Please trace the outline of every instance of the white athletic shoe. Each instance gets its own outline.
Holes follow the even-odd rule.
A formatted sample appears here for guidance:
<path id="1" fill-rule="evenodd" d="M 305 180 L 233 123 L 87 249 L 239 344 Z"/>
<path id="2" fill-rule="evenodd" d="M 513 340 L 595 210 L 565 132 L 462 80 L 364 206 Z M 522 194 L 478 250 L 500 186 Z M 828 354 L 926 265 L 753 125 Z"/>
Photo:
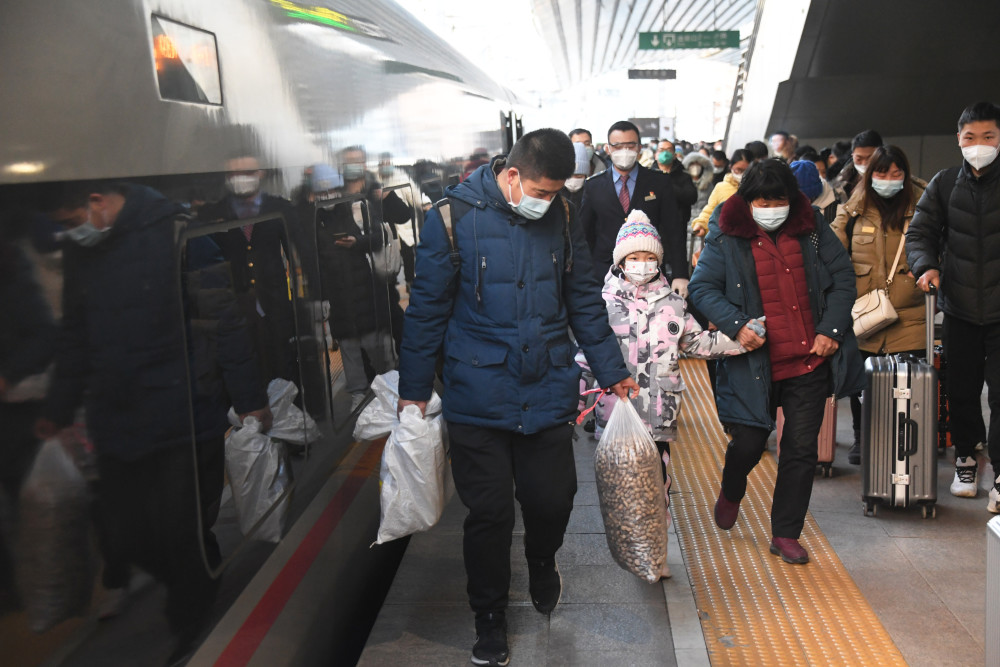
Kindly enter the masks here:
<path id="1" fill-rule="evenodd" d="M 977 494 L 977 465 L 975 457 L 956 457 L 956 472 L 952 483 L 950 489 L 952 495 L 960 497 L 967 497 L 974 498 Z"/>
<path id="2" fill-rule="evenodd" d="M 994 480 L 994 484 L 989 493 L 989 499 L 987 507 L 988 511 L 995 514 L 1000 514 L 1000 475 Z"/>

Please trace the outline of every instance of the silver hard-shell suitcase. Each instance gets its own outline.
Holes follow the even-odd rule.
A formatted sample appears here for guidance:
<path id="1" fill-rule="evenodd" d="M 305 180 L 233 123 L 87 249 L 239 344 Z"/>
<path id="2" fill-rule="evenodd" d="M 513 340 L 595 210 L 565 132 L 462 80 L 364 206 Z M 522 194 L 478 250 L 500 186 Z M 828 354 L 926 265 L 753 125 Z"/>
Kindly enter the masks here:
<path id="1" fill-rule="evenodd" d="M 879 502 L 896 507 L 921 506 L 924 518 L 936 516 L 937 482 L 937 411 L 938 405 L 936 369 L 926 359 L 909 355 L 872 356 L 865 361 L 866 383 L 862 404 L 861 447 L 862 475 L 862 497 L 865 513 L 874 515 Z M 933 325 L 936 295 L 933 291 L 927 294 L 928 350 L 933 354 Z"/>

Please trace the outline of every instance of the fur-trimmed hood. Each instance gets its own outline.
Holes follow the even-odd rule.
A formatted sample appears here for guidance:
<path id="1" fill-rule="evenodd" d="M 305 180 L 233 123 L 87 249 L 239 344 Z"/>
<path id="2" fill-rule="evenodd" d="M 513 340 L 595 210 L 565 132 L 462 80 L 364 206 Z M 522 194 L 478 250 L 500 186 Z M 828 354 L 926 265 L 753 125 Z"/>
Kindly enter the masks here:
<path id="1" fill-rule="evenodd" d="M 735 195 L 726 200 L 720 213 L 719 222 L 720 231 L 725 234 L 745 238 L 752 238 L 756 236 L 759 228 L 753 218 L 750 205 L 742 197 Z M 807 196 L 799 192 L 791 199 L 789 215 L 785 222 L 780 229 L 796 237 L 808 234 L 816 230 L 815 215 L 810 201 Z"/>

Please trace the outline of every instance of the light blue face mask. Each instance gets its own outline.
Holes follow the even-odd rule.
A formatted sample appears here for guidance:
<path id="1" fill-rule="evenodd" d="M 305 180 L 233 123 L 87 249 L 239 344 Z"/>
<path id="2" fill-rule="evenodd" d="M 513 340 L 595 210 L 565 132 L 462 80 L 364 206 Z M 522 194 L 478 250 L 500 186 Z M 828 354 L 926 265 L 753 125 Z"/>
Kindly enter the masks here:
<path id="1" fill-rule="evenodd" d="M 880 179 L 872 178 L 872 189 L 883 198 L 892 198 L 902 190 L 904 186 L 904 179 L 896 180 Z"/>
<path id="2" fill-rule="evenodd" d="M 359 180 L 364 178 L 365 170 L 364 165 L 357 163 L 349 163 L 344 165 L 343 170 L 343 176 L 345 180 Z"/>
<path id="3" fill-rule="evenodd" d="M 508 175 L 508 194 L 511 199 L 509 206 L 514 212 L 523 217 L 530 220 L 537 220 L 543 217 L 550 206 L 551 202 L 543 199 L 532 197 L 526 194 L 523 188 L 523 182 L 519 176 L 519 186 L 522 192 L 522 196 L 520 201 L 517 205 L 512 202 L 512 193 Z"/>
<path id="4" fill-rule="evenodd" d="M 111 228 L 98 229 L 92 223 L 88 213 L 88 220 L 80 225 L 67 230 L 63 234 L 64 237 L 84 247 L 91 247 L 97 244 L 104 239 Z"/>

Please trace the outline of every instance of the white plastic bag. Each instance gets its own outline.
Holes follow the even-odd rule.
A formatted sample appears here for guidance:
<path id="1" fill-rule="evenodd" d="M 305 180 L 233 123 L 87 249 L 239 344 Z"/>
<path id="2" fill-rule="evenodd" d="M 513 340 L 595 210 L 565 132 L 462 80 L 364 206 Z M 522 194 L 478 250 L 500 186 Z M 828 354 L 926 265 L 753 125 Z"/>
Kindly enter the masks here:
<path id="1" fill-rule="evenodd" d="M 240 530 L 244 535 L 248 535 L 253 527 L 274 505 L 278 504 L 253 535 L 254 539 L 272 542 L 280 542 L 283 533 L 291 498 L 288 490 L 291 483 L 291 475 L 284 444 L 260 433 L 260 423 L 254 416 L 247 417 L 239 426 L 239 418 L 231 413 L 230 421 L 234 426 L 227 434 L 225 440 L 225 463 Z"/>
<path id="2" fill-rule="evenodd" d="M 371 401 L 358 417 L 353 436 L 359 440 L 371 440 L 389 435 L 383 453 L 380 472 L 381 517 L 376 543 L 380 544 L 428 529 L 436 523 L 454 491 L 447 450 L 447 433 L 441 410 L 441 398 L 433 392 L 422 418 L 417 406 L 407 406 L 397 419 L 398 391 L 398 372 L 394 370 L 376 377 L 371 385 L 376 399 Z"/>
<path id="3" fill-rule="evenodd" d="M 630 400 L 617 400 L 595 453 L 595 468 L 598 494 L 609 547 L 615 560 L 621 567 L 651 583 L 658 581 L 667 556 L 667 530 L 663 480 L 657 448 Z"/>
<path id="4" fill-rule="evenodd" d="M 21 490 L 19 503 L 18 584 L 26 609 L 29 625 L 34 632 L 44 632 L 70 617 L 84 614 L 88 608 L 94 581 L 90 558 L 90 520 L 87 483 L 57 437 L 43 442 Z"/>
<path id="5" fill-rule="evenodd" d="M 269 384 L 267 390 L 270 408 L 273 416 L 273 423 L 267 434 L 270 438 L 281 440 L 290 444 L 303 445 L 316 441 L 320 436 L 319 428 L 313 418 L 298 407 L 293 402 L 298 394 L 298 389 L 295 384 L 285 379 L 275 378 Z"/>
<path id="6" fill-rule="evenodd" d="M 372 440 L 382 437 L 387 436 L 398 422 L 397 414 L 398 394 L 398 371 L 394 370 L 377 376 L 370 386 L 376 398 L 368 404 L 357 418 L 353 434 L 356 440 Z M 435 391 L 428 402 L 425 413 L 429 418 L 441 413 L 442 407 L 440 398 Z"/>

